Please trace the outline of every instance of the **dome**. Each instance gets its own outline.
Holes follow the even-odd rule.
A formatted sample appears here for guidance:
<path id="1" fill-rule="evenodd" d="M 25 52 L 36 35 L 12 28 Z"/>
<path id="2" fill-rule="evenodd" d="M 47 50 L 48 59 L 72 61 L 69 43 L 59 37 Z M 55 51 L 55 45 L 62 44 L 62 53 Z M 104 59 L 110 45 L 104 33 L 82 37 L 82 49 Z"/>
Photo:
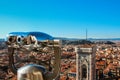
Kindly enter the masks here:
<path id="1" fill-rule="evenodd" d="M 21 36 L 25 37 L 31 35 L 36 37 L 38 41 L 49 40 L 53 40 L 53 37 L 45 33 L 41 32 L 12 32 L 7 35 L 12 36 Z"/>

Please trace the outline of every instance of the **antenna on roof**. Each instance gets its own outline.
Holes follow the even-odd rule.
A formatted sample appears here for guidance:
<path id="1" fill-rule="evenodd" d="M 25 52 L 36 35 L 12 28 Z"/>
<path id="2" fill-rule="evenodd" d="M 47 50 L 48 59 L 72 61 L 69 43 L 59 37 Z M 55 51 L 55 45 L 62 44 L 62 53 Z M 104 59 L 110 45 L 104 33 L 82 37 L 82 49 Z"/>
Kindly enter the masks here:
<path id="1" fill-rule="evenodd" d="M 86 27 L 86 42 L 88 37 L 88 31 Z"/>

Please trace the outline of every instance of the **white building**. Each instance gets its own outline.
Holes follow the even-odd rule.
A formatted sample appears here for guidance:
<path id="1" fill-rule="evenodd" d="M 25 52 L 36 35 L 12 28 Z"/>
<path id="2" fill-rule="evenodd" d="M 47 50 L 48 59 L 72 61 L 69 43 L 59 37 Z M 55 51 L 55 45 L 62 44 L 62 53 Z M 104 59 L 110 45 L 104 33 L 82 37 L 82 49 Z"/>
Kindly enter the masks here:
<path id="1" fill-rule="evenodd" d="M 76 72 L 77 70 L 76 75 L 76 80 L 96 80 L 96 76 L 95 63 L 95 59 L 96 47 L 88 48 L 81 48 L 77 47 L 75 48 L 76 56 L 76 68 L 77 66 L 76 70 L 77 68 Z"/>

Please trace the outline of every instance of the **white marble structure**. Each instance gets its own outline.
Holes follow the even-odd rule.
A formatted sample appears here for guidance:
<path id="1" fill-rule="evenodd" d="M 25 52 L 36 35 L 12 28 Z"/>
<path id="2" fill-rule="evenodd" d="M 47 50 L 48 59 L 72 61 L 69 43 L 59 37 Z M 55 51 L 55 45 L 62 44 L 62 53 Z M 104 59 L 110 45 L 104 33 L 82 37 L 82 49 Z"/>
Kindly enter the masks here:
<path id="1" fill-rule="evenodd" d="M 76 70 L 77 68 L 76 72 L 77 70 L 76 75 L 76 80 L 96 80 L 96 76 L 95 63 L 95 59 L 96 47 L 88 48 L 81 48 L 77 47 L 75 48 L 76 56 L 76 68 L 77 66 Z"/>

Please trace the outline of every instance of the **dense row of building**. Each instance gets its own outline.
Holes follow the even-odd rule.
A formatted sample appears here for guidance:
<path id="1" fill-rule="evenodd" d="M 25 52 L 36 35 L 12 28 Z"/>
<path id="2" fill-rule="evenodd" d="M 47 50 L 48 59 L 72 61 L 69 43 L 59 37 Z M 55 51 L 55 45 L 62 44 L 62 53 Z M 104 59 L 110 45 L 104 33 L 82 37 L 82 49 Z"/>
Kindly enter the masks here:
<path id="1" fill-rule="evenodd" d="M 97 76 L 96 74 L 97 79 L 106 78 L 112 78 L 110 77 L 115 78 L 116 78 L 120 76 L 120 47 L 119 46 L 105 45 L 102 45 L 98 46 L 96 54 L 96 72 Z"/>
<path id="2" fill-rule="evenodd" d="M 118 79 L 120 76 L 120 46 L 105 44 L 100 44 L 98 45 L 93 45 L 96 46 L 96 52 L 91 52 L 90 54 L 95 54 L 93 57 L 86 57 L 86 56 L 90 55 L 86 53 L 85 54 L 87 55 L 83 55 L 84 53 L 82 53 L 83 54 L 78 56 L 82 58 L 78 58 L 77 55 L 78 54 L 82 54 L 80 53 L 75 51 L 76 47 L 78 48 L 84 47 L 80 45 L 66 45 L 62 47 L 61 62 L 61 69 L 60 80 L 79 80 L 78 76 L 84 78 L 84 80 L 90 80 L 90 76 L 91 77 L 94 75 L 95 75 L 95 80 L 105 80 L 110 79 L 115 80 L 113 79 L 120 80 Z M 0 77 L 1 79 L 9 77 L 13 77 L 14 76 L 10 71 L 8 65 L 8 56 L 6 52 L 8 51 L 6 50 L 5 49 L 0 51 Z M 40 60 L 49 58 L 49 55 L 45 54 L 42 55 L 44 56 L 41 56 L 42 54 L 41 55 L 36 57 L 36 58 L 40 59 Z M 94 71 L 95 73 L 95 74 L 90 74 L 90 69 Z M 84 62 L 84 64 L 88 65 L 86 66 L 81 67 Z M 30 55 L 36 55 L 35 53 L 31 53 Z M 91 47 L 93 46 L 88 46 L 87 49 Z M 80 66 L 77 64 L 82 65 Z M 89 73 L 90 75 L 86 74 Z M 4 71 L 2 70 L 5 69 Z M 21 56 L 23 56 L 22 54 Z M 83 58 L 83 62 L 82 61 Z M 88 64 L 87 62 L 88 60 Z M 6 73 L 5 71 L 6 69 Z M 79 76 L 78 74 L 79 72 Z M 83 70 L 85 71 L 82 71 Z"/>
<path id="3" fill-rule="evenodd" d="M 105 44 L 100 44 L 98 45 L 94 45 L 96 46 L 96 50 L 95 54 L 94 52 L 91 53 L 96 55 L 92 57 L 95 58 L 95 59 L 95 62 L 92 60 L 94 60 L 94 59 L 90 59 L 93 61 L 91 63 L 93 63 L 92 66 L 94 66 L 90 69 L 94 70 L 94 74 L 95 72 L 94 76 L 97 76 L 93 79 L 96 80 L 105 80 L 110 79 L 114 80 L 114 79 L 118 80 L 120 76 L 120 46 Z M 82 72 L 81 69 L 77 68 L 79 63 L 76 62 L 78 62 L 77 60 L 77 56 L 76 58 L 77 53 L 75 53 L 75 47 L 77 46 L 69 45 L 68 46 L 64 46 L 62 56 L 66 58 L 65 61 L 63 58 L 61 65 L 61 75 L 62 73 L 60 80 L 78 80 L 80 79 L 77 79 L 78 75 L 77 71 L 78 72 L 79 71 L 82 76 Z M 74 67 L 75 70 L 70 74 L 72 75 L 69 75 L 69 71 L 72 69 L 73 69 L 73 67 L 71 66 L 75 66 Z M 70 63 L 75 63 L 73 64 L 75 65 L 70 65 Z M 87 79 L 83 79 L 86 80 L 91 80 L 89 79 L 85 78 Z M 66 56 L 70 56 L 71 57 L 66 57 Z M 79 62 L 81 60 L 80 58 Z M 82 64 L 81 61 L 80 64 Z M 93 76 L 93 74 L 90 75 Z M 80 78 L 81 76 L 79 74 Z M 85 73 L 87 73 L 86 71 Z M 95 64 L 95 67 L 94 65 Z M 83 73 L 84 75 L 84 72 Z"/>

